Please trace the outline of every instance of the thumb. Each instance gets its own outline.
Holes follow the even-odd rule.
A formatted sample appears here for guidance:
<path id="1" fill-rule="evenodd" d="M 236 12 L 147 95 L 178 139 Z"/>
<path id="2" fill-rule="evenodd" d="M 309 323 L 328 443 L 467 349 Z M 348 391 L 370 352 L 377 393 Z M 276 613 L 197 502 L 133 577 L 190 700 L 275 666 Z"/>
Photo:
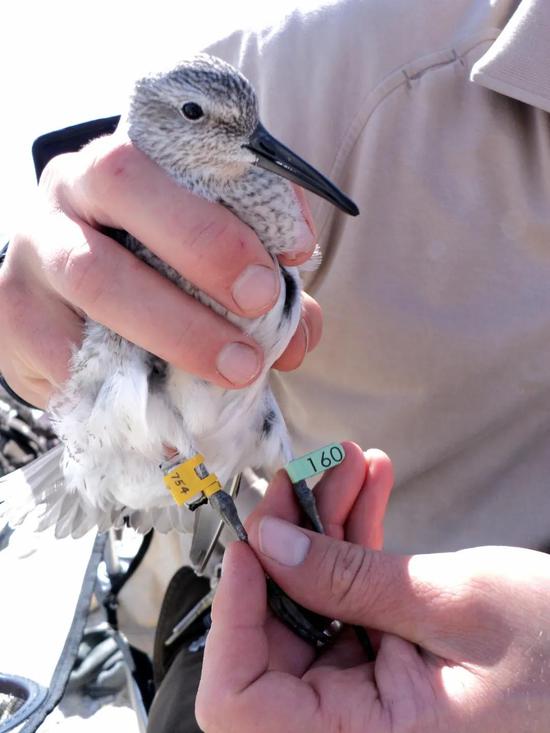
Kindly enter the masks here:
<path id="1" fill-rule="evenodd" d="M 296 601 L 313 611 L 331 618 L 392 633 L 424 646 L 437 653 L 442 651 L 431 641 L 447 635 L 449 623 L 449 600 L 454 603 L 452 616 L 456 628 L 456 614 L 468 606 L 469 593 L 462 593 L 467 586 L 454 552 L 436 555 L 400 556 L 373 551 L 352 543 L 341 541 L 297 527 L 279 518 L 265 516 L 250 528 L 249 538 L 266 572 Z M 465 627 L 469 626 L 468 619 L 462 614 Z"/>

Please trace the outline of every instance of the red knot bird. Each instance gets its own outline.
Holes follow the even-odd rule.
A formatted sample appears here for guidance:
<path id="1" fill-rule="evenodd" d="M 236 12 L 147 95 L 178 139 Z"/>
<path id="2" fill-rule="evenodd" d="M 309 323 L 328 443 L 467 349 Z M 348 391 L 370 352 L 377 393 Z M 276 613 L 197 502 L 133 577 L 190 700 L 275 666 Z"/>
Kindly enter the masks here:
<path id="1" fill-rule="evenodd" d="M 191 295 L 247 332 L 263 348 L 265 359 L 261 375 L 248 387 L 231 391 L 184 373 L 92 320 L 86 322 L 83 343 L 71 362 L 71 376 L 49 406 L 61 445 L 31 465 L 1 481 L 2 494 L 11 496 L 11 518 L 21 518 L 37 505 L 42 506 L 39 528 L 55 525 L 57 536 L 81 536 L 95 525 L 102 531 L 126 522 L 144 533 L 150 529 L 190 531 L 190 512 L 173 501 L 193 507 L 208 498 L 241 539 L 247 538 L 229 495 L 218 489 L 246 467 L 260 467 L 272 473 L 293 458 L 287 427 L 269 384 L 269 369 L 285 349 L 297 327 L 301 312 L 301 279 L 297 268 L 279 266 L 280 295 L 270 312 L 252 320 L 234 315 L 201 291 L 125 231 L 108 230 L 114 239 Z M 296 252 L 310 234 L 293 182 L 325 198 L 350 215 L 358 214 L 356 206 L 323 176 L 269 134 L 259 121 L 257 98 L 252 86 L 237 70 L 219 59 L 201 54 L 164 73 L 147 76 L 136 83 L 122 125 L 133 144 L 165 170 L 180 185 L 201 197 L 223 204 L 254 230 L 271 257 Z M 315 528 L 323 530 L 311 492 L 303 481 L 296 486 L 297 497 Z"/>

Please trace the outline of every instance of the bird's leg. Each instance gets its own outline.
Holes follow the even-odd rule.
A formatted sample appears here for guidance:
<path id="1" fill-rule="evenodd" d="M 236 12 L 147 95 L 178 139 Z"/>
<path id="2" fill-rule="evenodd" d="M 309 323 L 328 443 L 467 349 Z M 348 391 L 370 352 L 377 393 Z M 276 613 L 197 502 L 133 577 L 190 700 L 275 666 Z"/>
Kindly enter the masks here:
<path id="1" fill-rule="evenodd" d="M 314 530 L 319 533 L 324 534 L 324 529 L 317 507 L 313 492 L 308 486 L 304 479 L 300 479 L 299 481 L 291 484 L 296 497 L 301 507 L 310 521 Z"/>
<path id="2" fill-rule="evenodd" d="M 325 535 L 324 529 L 317 508 L 313 492 L 307 485 L 303 478 L 292 485 L 295 494 L 300 504 L 310 521 L 315 531 Z M 368 661 L 374 661 L 375 655 L 368 633 L 363 627 L 357 626 L 353 626 L 357 638 L 364 650 Z M 299 635 L 300 635 L 299 629 L 294 629 Z M 307 611 L 308 616 L 311 616 L 311 612 Z"/>
<path id="3" fill-rule="evenodd" d="M 317 508 L 313 493 L 306 483 L 305 479 L 342 462 L 345 456 L 344 448 L 339 444 L 332 444 L 290 462 L 286 468 L 295 494 L 300 505 L 311 522 L 313 529 L 321 534 L 325 534 L 323 526 Z M 353 626 L 355 633 L 365 653 L 368 661 L 374 661 L 375 655 L 367 630 L 359 626 Z"/>
<path id="4" fill-rule="evenodd" d="M 271 578 L 266 577 L 268 600 L 270 607 L 277 617 L 295 633 L 313 646 L 323 646 L 330 637 L 330 633 L 324 629 L 327 625 L 327 620 L 312 613 L 293 601 Z M 220 490 L 210 495 L 209 500 L 214 509 L 218 512 L 225 524 L 232 528 L 239 539 L 248 543 L 248 535 L 239 517 L 233 498 L 226 491 Z"/>
<path id="5" fill-rule="evenodd" d="M 239 540 L 248 542 L 248 535 L 240 519 L 232 496 L 223 490 L 217 476 L 208 472 L 202 454 L 195 453 L 191 458 L 174 452 L 161 467 L 164 474 L 164 482 L 177 504 L 186 504 L 191 508 L 207 498 L 225 524 L 232 528 Z M 316 647 L 323 646 L 331 637 L 332 622 L 306 609 L 293 601 L 271 578 L 267 577 L 267 594 L 270 607 L 277 617 L 301 638 Z M 287 469 L 298 500 L 317 531 L 325 533 L 317 509 L 314 497 L 303 477 L 295 473 L 304 470 L 304 459 L 316 469 L 318 461 L 321 468 L 318 472 L 330 467 L 326 451 L 331 448 L 330 456 L 334 465 L 342 461 L 344 457 L 343 449 L 338 445 L 330 446 L 288 464 Z M 309 465 L 305 475 L 312 475 Z"/>
<path id="6" fill-rule="evenodd" d="M 306 479 L 313 477 L 342 462 L 346 456 L 342 444 L 333 443 L 294 459 L 289 462 L 285 467 L 291 482 L 293 490 L 301 507 L 310 521 L 313 528 L 319 533 L 324 534 L 324 529 L 318 511 L 313 493 L 306 483 Z"/>
<path id="7" fill-rule="evenodd" d="M 330 623 L 327 624 L 327 619 L 312 612 L 293 601 L 268 575 L 266 578 L 268 599 L 269 605 L 274 614 L 289 628 L 298 636 L 311 645 L 317 647 L 323 646 L 331 639 Z"/>
<path id="8" fill-rule="evenodd" d="M 233 498 L 226 491 L 220 490 L 210 496 L 210 503 L 220 516 L 225 523 L 227 525 L 233 529 L 238 539 L 248 543 L 248 535 L 239 517 Z"/>

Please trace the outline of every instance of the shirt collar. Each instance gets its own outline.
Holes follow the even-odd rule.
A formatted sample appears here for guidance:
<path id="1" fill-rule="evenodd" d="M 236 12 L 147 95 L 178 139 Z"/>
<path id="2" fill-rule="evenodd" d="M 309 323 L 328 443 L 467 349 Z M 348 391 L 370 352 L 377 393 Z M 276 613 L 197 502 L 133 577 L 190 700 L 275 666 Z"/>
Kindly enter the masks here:
<path id="1" fill-rule="evenodd" d="M 546 0 L 521 0 L 516 10 L 490 49 L 472 67 L 471 80 L 489 89 L 550 112 L 550 3 Z"/>

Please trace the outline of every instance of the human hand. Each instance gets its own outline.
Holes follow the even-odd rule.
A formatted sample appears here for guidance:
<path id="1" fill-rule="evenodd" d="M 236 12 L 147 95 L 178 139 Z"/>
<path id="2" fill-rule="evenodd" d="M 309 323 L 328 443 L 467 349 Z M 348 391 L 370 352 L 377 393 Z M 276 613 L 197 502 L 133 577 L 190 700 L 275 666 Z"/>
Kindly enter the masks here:
<path id="1" fill-rule="evenodd" d="M 139 150 L 116 135 L 98 139 L 78 153 L 55 157 L 43 172 L 34 211 L 24 228 L 12 238 L 8 255 L 0 273 L 0 371 L 13 389 L 32 404 L 45 407 L 52 392 L 67 380 L 69 359 L 75 346 L 81 343 L 84 314 L 185 371 L 227 388 L 247 385 L 252 379 L 262 361 L 261 349 L 247 334 L 181 290 L 99 231 L 102 225 L 126 230 L 201 289 L 239 316 L 256 317 L 269 310 L 278 297 L 279 279 L 273 276 L 274 264 L 252 230 L 223 207 L 197 197 L 179 187 Z M 281 369 L 295 369 L 320 338 L 322 312 L 314 299 L 304 296 L 302 321 L 289 345 L 275 366 Z M 281 257 L 283 264 L 301 264 L 309 258 L 314 245 L 314 235 L 293 261 Z M 245 350 L 237 363 L 229 363 L 223 348 L 238 342 Z M 244 283 L 246 268 L 259 266 Z M 305 218 L 311 219 L 304 200 Z"/>
<path id="2" fill-rule="evenodd" d="M 226 552 L 224 570 L 215 601 L 197 703 L 197 718 L 205 733 L 263 731 L 365 733 L 508 733 L 547 732 L 550 725 L 550 557 L 520 548 L 486 547 L 452 553 L 400 557 L 365 549 L 380 544 L 382 516 L 391 478 L 388 461 L 380 454 L 367 452 L 368 475 L 364 482 L 359 457 L 346 446 L 349 459 L 323 478 L 319 499 L 321 515 L 332 537 L 321 536 L 287 523 L 297 521 L 287 482 L 280 473 L 249 526 L 250 542 L 257 555 L 243 543 L 233 543 Z M 327 648 L 316 654 L 271 616 L 266 605 L 264 570 L 296 601 L 325 616 L 376 629 L 377 661 L 369 664 L 349 627 Z"/>

